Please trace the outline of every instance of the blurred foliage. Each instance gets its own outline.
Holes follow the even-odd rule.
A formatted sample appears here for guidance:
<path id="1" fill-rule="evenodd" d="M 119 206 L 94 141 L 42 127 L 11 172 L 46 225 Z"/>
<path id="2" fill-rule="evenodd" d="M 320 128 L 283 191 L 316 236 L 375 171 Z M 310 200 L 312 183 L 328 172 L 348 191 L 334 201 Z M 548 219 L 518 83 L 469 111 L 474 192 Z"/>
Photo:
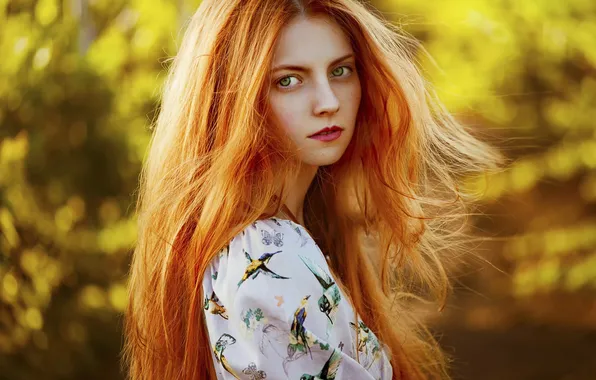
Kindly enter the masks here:
<path id="1" fill-rule="evenodd" d="M 119 379 L 120 316 L 126 302 L 125 287 L 130 252 L 135 240 L 135 218 L 132 211 L 139 170 L 150 135 L 148 126 L 155 116 L 167 57 L 174 55 L 180 30 L 200 1 L 121 0 L 67 1 L 45 0 L 0 0 L 0 119 L 0 379 Z M 477 218 L 477 226 L 503 236 L 515 236 L 499 247 L 513 274 L 510 292 L 523 297 L 539 292 L 575 292 L 596 287 L 596 107 L 596 44 L 596 2 L 589 0 L 515 2 L 503 0 L 456 0 L 432 2 L 409 0 L 372 1 L 421 41 L 435 59 L 440 70 L 422 54 L 419 59 L 450 110 L 482 136 L 498 137 L 506 154 L 514 160 L 512 166 L 499 173 L 467 179 L 466 186 L 485 197 L 487 217 Z"/>
<path id="2" fill-rule="evenodd" d="M 476 127 L 475 133 L 502 142 L 500 146 L 513 163 L 506 170 L 467 179 L 465 183 L 467 189 L 480 195 L 486 203 L 485 217 L 477 218 L 476 223 L 484 230 L 498 236 L 515 236 L 502 245 L 502 252 L 513 274 L 511 292 L 520 297 L 539 293 L 587 291 L 593 292 L 596 287 L 596 71 L 596 2 L 589 0 L 573 0 L 563 3 L 546 0 L 517 2 L 509 0 L 484 1 L 456 0 L 429 2 L 410 0 L 380 1 L 380 8 L 401 24 L 408 32 L 421 39 L 434 62 L 422 53 L 419 59 L 446 106 L 467 124 Z"/>
<path id="3" fill-rule="evenodd" d="M 120 315 L 126 304 L 126 278 L 130 252 L 135 240 L 134 195 L 140 166 L 150 134 L 147 127 L 155 113 L 163 58 L 175 53 L 176 34 L 197 3 L 189 2 L 100 0 L 91 2 L 46 0 L 0 2 L 0 100 L 0 379 L 119 378 Z"/>

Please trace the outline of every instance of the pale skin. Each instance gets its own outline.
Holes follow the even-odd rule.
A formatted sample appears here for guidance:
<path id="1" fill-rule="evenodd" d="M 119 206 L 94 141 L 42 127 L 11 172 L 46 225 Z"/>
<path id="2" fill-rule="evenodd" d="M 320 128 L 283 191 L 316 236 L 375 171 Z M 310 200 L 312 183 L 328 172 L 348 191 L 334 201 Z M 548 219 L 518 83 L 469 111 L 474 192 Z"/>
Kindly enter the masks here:
<path id="1" fill-rule="evenodd" d="M 335 163 L 342 157 L 353 135 L 357 115 L 361 97 L 361 88 L 355 61 L 355 56 L 348 37 L 332 19 L 324 16 L 308 16 L 296 18 L 285 26 L 276 44 L 271 70 L 272 81 L 268 99 L 275 123 L 284 129 L 298 149 L 303 168 L 296 179 L 287 184 L 288 194 L 284 202 L 300 223 L 304 225 L 303 208 L 306 193 L 314 178 L 319 167 Z M 341 136 L 333 141 L 324 142 L 307 137 L 322 129 L 335 125 L 343 128 Z"/>

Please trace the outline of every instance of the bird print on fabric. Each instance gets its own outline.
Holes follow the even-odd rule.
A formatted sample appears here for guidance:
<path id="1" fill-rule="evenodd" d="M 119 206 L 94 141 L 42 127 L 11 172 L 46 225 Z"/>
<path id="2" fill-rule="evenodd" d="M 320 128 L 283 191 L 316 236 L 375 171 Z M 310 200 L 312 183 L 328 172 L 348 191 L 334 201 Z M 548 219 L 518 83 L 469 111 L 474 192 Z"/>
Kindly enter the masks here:
<path id="1" fill-rule="evenodd" d="M 282 225 L 279 221 L 279 219 L 275 217 L 271 217 L 270 220 L 276 224 L 277 226 L 281 227 Z"/>
<path id="2" fill-rule="evenodd" d="M 322 287 L 323 289 L 323 294 L 318 301 L 319 310 L 324 313 L 325 313 L 329 320 L 329 324 L 333 324 L 341 300 L 341 296 L 339 288 L 335 282 L 332 279 L 328 273 L 318 265 L 314 263 L 309 259 L 299 255 L 300 258 L 310 271 L 316 278 Z"/>
<path id="3" fill-rule="evenodd" d="M 297 233 L 299 235 L 300 241 L 300 247 L 302 247 L 306 244 L 308 243 L 308 238 L 305 233 L 304 235 L 301 231 L 299 227 L 295 226 L 293 228 Z"/>
<path id="4" fill-rule="evenodd" d="M 250 223 L 224 246 L 204 271 L 199 303 L 203 300 L 202 316 L 208 332 L 206 344 L 210 350 L 217 379 L 232 379 L 261 380 L 265 379 L 320 380 L 361 379 L 392 380 L 393 370 L 386 347 L 375 337 L 373 323 L 369 328 L 357 312 L 342 289 L 340 279 L 335 276 L 333 261 L 327 259 L 307 228 L 289 219 L 268 219 Z"/>
<path id="5" fill-rule="evenodd" d="M 307 306 L 310 295 L 306 295 L 302 300 L 299 307 L 296 309 L 291 327 L 290 334 L 291 334 L 290 345 L 287 352 L 291 353 L 295 352 L 297 349 L 301 351 L 308 352 L 312 358 L 311 344 L 315 343 L 311 341 L 314 340 L 308 336 L 304 325 L 307 315 Z"/>
<path id="6" fill-rule="evenodd" d="M 229 253 L 229 244 L 228 244 L 225 246 L 220 250 L 218 255 L 220 259 L 226 257 Z"/>
<path id="7" fill-rule="evenodd" d="M 205 297 L 205 300 L 204 309 L 210 311 L 211 315 L 212 314 L 218 315 L 227 320 L 228 318 L 225 307 L 218 302 L 220 302 L 214 291 L 213 291 L 210 298 Z"/>
<path id="8" fill-rule="evenodd" d="M 228 346 L 236 343 L 236 339 L 232 336 L 226 333 L 223 333 L 216 343 L 213 349 L 216 358 L 218 362 L 222 365 L 225 370 L 237 379 L 239 379 L 238 375 L 235 373 L 229 364 L 225 356 L 224 357 L 224 352 L 227 347 Z"/>
<path id="9" fill-rule="evenodd" d="M 303 247 L 308 243 L 310 236 L 308 233 L 303 233 L 298 225 L 293 222 L 289 220 L 286 220 L 286 224 L 288 225 L 295 231 L 299 238 L 300 242 L 300 247 Z"/>
<path id="10" fill-rule="evenodd" d="M 291 277 L 285 277 L 273 272 L 265 265 L 269 263 L 271 258 L 282 251 L 278 251 L 270 253 L 265 253 L 261 255 L 258 259 L 252 259 L 250 255 L 247 251 L 243 249 L 245 256 L 249 263 L 245 270 L 244 275 L 238 283 L 238 287 L 250 277 L 250 278 L 254 279 L 261 273 L 276 279 L 288 279 Z"/>
<path id="11" fill-rule="evenodd" d="M 362 353 L 369 357 L 369 363 L 364 363 L 365 367 L 369 368 L 373 364 L 375 360 L 379 359 L 381 355 L 381 349 L 379 341 L 369 327 L 365 325 L 363 321 L 359 321 L 357 326 L 354 322 L 350 322 L 350 326 L 356 330 L 358 334 L 357 350 Z"/>
<path id="12" fill-rule="evenodd" d="M 342 360 L 341 352 L 334 349 L 331 355 L 319 373 L 315 375 L 308 374 L 306 373 L 301 376 L 300 380 L 335 380 L 340 365 Z"/>
<path id="13" fill-rule="evenodd" d="M 279 247 L 283 246 L 283 233 L 274 231 L 273 234 L 266 230 L 261 230 L 262 240 L 263 244 L 267 245 L 271 245 L 272 243 L 276 246 Z"/>

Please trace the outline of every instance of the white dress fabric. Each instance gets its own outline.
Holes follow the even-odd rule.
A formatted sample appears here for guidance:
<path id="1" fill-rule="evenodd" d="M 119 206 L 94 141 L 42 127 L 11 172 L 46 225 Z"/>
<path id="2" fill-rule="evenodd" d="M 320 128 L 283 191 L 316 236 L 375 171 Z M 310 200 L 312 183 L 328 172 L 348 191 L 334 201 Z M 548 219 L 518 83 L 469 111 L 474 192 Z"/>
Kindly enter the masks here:
<path id="1" fill-rule="evenodd" d="M 355 324 L 353 308 L 332 277 L 325 257 L 306 230 L 300 225 L 289 220 L 272 217 L 252 223 L 230 241 L 211 262 L 203 278 L 204 302 L 204 314 L 218 379 L 315 379 L 386 380 L 392 378 L 392 368 L 383 345 L 360 319 Z"/>

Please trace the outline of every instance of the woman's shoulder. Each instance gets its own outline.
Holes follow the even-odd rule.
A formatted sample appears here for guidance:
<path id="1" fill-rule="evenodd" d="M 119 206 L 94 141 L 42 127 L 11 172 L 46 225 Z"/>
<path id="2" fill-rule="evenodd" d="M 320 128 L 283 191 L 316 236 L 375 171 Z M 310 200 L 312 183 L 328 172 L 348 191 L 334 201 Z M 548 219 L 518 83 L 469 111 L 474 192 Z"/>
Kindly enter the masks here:
<path id="1" fill-rule="evenodd" d="M 289 252 L 294 254 L 312 252 L 323 256 L 318 247 L 306 229 L 302 226 L 290 220 L 275 217 L 271 217 L 266 219 L 260 219 L 253 222 L 246 226 L 229 241 L 227 245 L 223 247 L 212 261 L 212 265 L 216 265 L 222 261 L 228 261 L 235 258 L 239 255 L 243 257 L 260 253 L 264 254 L 272 250 L 271 254 L 275 255 L 275 251 Z"/>
<path id="2" fill-rule="evenodd" d="M 304 227 L 290 220 L 276 217 L 256 220 L 250 224 L 233 239 L 242 239 L 245 241 L 252 241 L 256 240 L 261 242 L 264 246 L 272 246 L 282 248 L 286 245 L 296 248 L 296 245 L 301 248 L 307 245 L 314 245 L 314 242 Z"/>
<path id="3" fill-rule="evenodd" d="M 304 227 L 290 220 L 273 217 L 256 220 L 245 227 L 231 239 L 229 243 L 219 251 L 217 255 L 213 258 L 204 275 L 205 280 L 211 278 L 213 287 L 218 287 L 227 294 L 231 295 L 241 288 L 245 282 L 248 289 L 254 286 L 249 283 L 268 284 L 285 287 L 281 282 L 292 283 L 305 275 L 305 271 L 297 271 L 297 266 L 307 265 L 311 268 L 319 268 L 328 273 L 327 263 L 324 255 Z"/>
<path id="4" fill-rule="evenodd" d="M 203 286 L 208 295 L 214 292 L 220 299 L 229 301 L 245 299 L 247 303 L 257 297 L 284 298 L 290 307 L 289 311 L 307 295 L 313 295 L 327 292 L 337 299 L 342 298 L 324 255 L 304 227 L 289 220 L 277 218 L 269 218 L 256 221 L 247 226 L 232 239 L 229 243 L 213 260 L 204 275 Z"/>
<path id="5" fill-rule="evenodd" d="M 353 378 L 372 378 L 366 370 L 379 356 L 377 344 L 368 333 L 366 326 L 357 324 L 354 311 L 332 274 L 323 254 L 304 227 L 289 220 L 273 218 L 254 221 L 236 235 L 214 260 L 203 280 L 205 318 L 212 346 L 222 356 L 225 348 L 226 363 L 237 362 L 236 367 L 231 369 L 237 373 L 246 366 L 245 357 L 262 357 L 261 361 L 254 363 L 278 378 L 290 378 L 289 374 L 315 373 L 325 366 L 327 360 L 343 358 L 345 377 L 353 372 Z M 360 332 L 367 333 L 360 338 L 371 340 L 365 351 L 370 352 L 368 364 L 363 368 L 354 360 L 357 348 L 361 346 L 359 339 Z M 229 371 L 230 366 L 225 364 L 222 371 Z"/>

